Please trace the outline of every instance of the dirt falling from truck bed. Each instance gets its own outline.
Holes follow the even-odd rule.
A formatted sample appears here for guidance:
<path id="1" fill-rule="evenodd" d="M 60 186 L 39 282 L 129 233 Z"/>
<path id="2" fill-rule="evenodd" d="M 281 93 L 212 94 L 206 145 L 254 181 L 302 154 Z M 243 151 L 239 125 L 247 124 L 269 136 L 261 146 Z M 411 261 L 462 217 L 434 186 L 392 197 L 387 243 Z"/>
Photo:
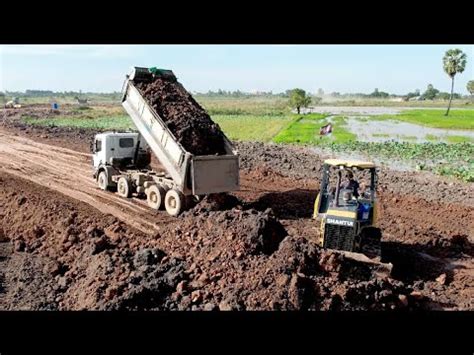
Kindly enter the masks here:
<path id="1" fill-rule="evenodd" d="M 224 135 L 218 125 L 214 123 L 210 117 L 206 112 L 193 98 L 184 88 L 179 82 L 170 80 L 165 78 L 156 78 L 153 82 L 143 82 L 136 85 L 148 102 L 166 123 L 168 127 L 185 149 L 195 155 L 222 155 L 226 154 L 225 148 Z"/>

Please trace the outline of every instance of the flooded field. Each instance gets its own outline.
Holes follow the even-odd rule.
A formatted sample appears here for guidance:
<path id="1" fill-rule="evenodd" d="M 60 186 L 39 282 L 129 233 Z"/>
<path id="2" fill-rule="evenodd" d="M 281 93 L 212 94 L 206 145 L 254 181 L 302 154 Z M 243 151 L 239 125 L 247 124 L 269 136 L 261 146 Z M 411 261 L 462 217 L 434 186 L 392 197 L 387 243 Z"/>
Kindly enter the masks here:
<path id="1" fill-rule="evenodd" d="M 368 142 L 383 142 L 389 140 L 400 141 L 398 142 L 407 141 L 421 143 L 432 141 L 451 142 L 456 139 L 466 141 L 474 141 L 474 131 L 470 130 L 460 130 L 433 128 L 410 123 L 393 120 L 381 121 L 366 119 L 359 117 L 352 116 L 345 119 L 346 127 L 351 133 L 356 134 L 359 141 Z"/>
<path id="2" fill-rule="evenodd" d="M 440 108 L 422 107 L 408 107 L 410 106 L 401 107 L 366 106 L 310 106 L 312 107 L 303 108 L 299 109 L 301 114 L 316 113 L 328 113 L 336 115 L 374 115 L 397 114 L 404 111 L 415 110 L 427 110 L 438 109 Z M 459 108 L 451 108 L 451 110 L 456 110 Z M 293 113 L 296 113 L 295 109 Z"/>

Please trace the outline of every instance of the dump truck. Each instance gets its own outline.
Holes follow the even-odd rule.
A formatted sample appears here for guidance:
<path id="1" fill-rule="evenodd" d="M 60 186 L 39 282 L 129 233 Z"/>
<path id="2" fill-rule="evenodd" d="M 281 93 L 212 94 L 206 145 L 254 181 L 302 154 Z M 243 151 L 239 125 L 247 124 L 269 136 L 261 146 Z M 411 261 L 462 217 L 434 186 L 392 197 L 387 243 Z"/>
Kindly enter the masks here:
<path id="1" fill-rule="evenodd" d="M 225 154 L 217 155 L 193 155 L 182 146 L 165 122 L 136 87 L 137 83 L 150 80 L 157 75 L 176 78 L 171 70 L 152 70 L 148 68 L 134 67 L 124 82 L 122 92 L 122 105 L 132 120 L 138 132 L 107 132 L 96 135 L 93 145 L 93 176 L 102 190 L 115 190 L 121 196 L 127 198 L 133 196 L 146 197 L 148 205 L 153 209 L 158 210 L 164 208 L 171 216 L 178 216 L 193 201 L 201 199 L 204 195 L 234 191 L 239 189 L 239 156 L 229 139 L 224 135 Z M 162 172 L 154 171 L 150 166 L 152 152 L 164 168 Z"/>

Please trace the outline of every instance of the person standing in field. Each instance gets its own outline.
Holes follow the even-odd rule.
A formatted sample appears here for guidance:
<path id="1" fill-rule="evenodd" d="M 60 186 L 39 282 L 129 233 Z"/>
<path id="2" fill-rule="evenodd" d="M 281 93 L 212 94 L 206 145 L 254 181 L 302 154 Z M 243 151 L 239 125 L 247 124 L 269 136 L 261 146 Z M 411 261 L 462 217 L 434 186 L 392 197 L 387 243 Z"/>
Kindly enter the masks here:
<path id="1" fill-rule="evenodd" d="M 322 138 L 322 136 L 325 136 L 331 133 L 332 133 L 332 126 L 330 123 L 322 127 L 321 128 L 319 133 L 321 137 L 319 138 Z"/>

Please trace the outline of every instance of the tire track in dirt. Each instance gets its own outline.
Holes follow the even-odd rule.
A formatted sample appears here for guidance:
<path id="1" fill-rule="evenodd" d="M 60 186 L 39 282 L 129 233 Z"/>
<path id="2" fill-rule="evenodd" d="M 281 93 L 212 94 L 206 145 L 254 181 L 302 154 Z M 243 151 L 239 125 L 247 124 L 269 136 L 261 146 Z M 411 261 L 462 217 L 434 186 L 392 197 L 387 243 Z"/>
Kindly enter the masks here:
<path id="1" fill-rule="evenodd" d="M 92 177 L 92 167 L 90 163 L 90 154 L 79 152 L 65 148 L 39 143 L 27 138 L 11 135 L 7 132 L 0 130 L 0 170 L 49 188 L 53 189 L 73 198 L 89 204 L 103 213 L 114 215 L 124 222 L 148 234 L 155 234 L 160 231 L 164 224 L 173 224 L 176 220 L 163 212 L 155 212 L 149 209 L 145 201 L 137 198 L 125 199 L 111 193 L 100 190 L 96 185 Z"/>

